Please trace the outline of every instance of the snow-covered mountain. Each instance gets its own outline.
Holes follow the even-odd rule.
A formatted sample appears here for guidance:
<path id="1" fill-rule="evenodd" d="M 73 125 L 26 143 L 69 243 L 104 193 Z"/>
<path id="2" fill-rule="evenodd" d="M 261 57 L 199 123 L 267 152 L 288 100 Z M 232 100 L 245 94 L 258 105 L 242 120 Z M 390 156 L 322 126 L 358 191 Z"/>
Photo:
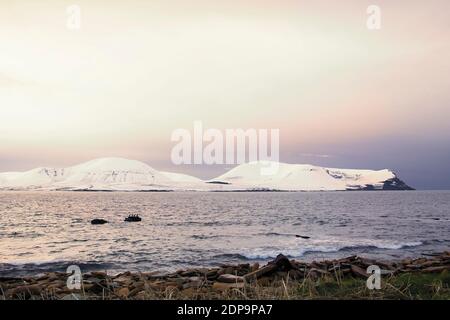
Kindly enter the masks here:
<path id="1" fill-rule="evenodd" d="M 359 170 L 327 168 L 310 165 L 296 164 L 277 163 L 266 161 L 258 161 L 240 165 L 232 169 L 226 173 L 207 182 L 214 184 L 225 185 L 234 189 L 275 190 L 298 191 L 319 191 L 348 190 L 412 190 L 391 171 L 386 169 L 377 171 L 373 170 Z M 274 174 L 264 174 L 264 169 L 278 167 Z"/>
<path id="2" fill-rule="evenodd" d="M 82 190 L 129 191 L 174 190 L 196 189 L 201 187 L 205 184 L 202 180 L 182 174 L 163 172 L 154 169 L 148 165 L 139 161 L 120 158 L 102 158 L 86 162 L 75 166 L 62 169 L 46 168 L 40 168 L 25 172 L 0 173 L 0 188 L 7 189 Z"/>
<path id="3" fill-rule="evenodd" d="M 227 191 L 238 190 L 243 191 L 264 190 L 306 191 L 357 190 L 407 190 L 412 189 L 401 181 L 391 170 L 358 170 L 325 168 L 309 165 L 262 162 L 253 162 L 240 165 L 220 176 L 209 181 L 204 181 L 192 176 L 178 173 L 159 171 L 140 161 L 117 158 L 101 158 L 63 169 L 47 168 L 39 168 L 24 172 L 12 172 L 0 173 L 0 189 L 7 190 L 62 190 L 77 191 L 81 190 L 100 191 L 156 191 L 167 190 L 180 191 L 185 190 L 208 191 Z M 264 170 L 269 164 L 276 165 L 278 169 L 274 174 L 267 175 Z"/>

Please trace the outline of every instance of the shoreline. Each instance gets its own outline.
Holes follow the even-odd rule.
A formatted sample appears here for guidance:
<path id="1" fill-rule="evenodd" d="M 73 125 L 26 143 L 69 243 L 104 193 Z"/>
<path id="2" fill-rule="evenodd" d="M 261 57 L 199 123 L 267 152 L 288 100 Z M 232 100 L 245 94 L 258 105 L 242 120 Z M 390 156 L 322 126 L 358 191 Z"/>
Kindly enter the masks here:
<path id="1" fill-rule="evenodd" d="M 124 299 L 136 300 L 157 299 L 325 299 L 406 298 L 416 299 L 431 297 L 442 299 L 450 299 L 450 250 L 422 257 L 388 261 L 381 261 L 355 256 L 338 259 L 307 262 L 289 259 L 281 254 L 274 260 L 262 266 L 257 263 L 225 264 L 219 267 L 205 268 L 191 268 L 169 273 L 151 272 L 125 272 L 113 275 L 97 271 L 82 274 L 82 282 L 69 289 L 68 280 L 71 274 L 59 272 L 49 272 L 39 276 L 19 277 L 0 277 L 0 300 L 9 299 L 57 300 L 62 299 L 94 300 L 103 299 L 109 300 Z M 370 275 L 367 271 L 368 266 L 378 266 L 381 270 L 382 288 L 378 290 L 369 290 L 366 285 L 367 279 Z M 418 297 L 409 292 L 413 287 L 420 291 Z"/>

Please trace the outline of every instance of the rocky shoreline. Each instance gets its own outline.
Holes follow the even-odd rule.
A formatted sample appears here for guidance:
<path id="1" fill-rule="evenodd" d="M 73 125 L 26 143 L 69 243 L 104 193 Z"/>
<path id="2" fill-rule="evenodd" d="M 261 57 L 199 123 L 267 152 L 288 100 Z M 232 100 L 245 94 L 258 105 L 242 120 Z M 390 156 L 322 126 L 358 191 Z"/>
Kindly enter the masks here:
<path id="1" fill-rule="evenodd" d="M 83 274 L 79 289 L 69 289 L 67 281 L 70 274 L 58 272 L 50 272 L 40 276 L 17 278 L 0 276 L 0 299 L 25 299 L 44 300 L 75 299 L 131 299 L 135 300 L 152 299 L 220 299 L 237 297 L 241 299 L 266 298 L 296 298 L 289 294 L 289 288 L 304 288 L 306 283 L 316 286 L 326 283 L 336 283 L 341 285 L 348 279 L 363 282 L 370 276 L 366 271 L 369 266 L 374 265 L 379 266 L 384 277 L 394 277 L 404 274 L 437 275 L 447 275 L 450 270 L 450 251 L 419 258 L 385 262 L 355 256 L 334 260 L 314 261 L 310 263 L 292 260 L 280 254 L 276 259 L 263 266 L 256 264 L 223 265 L 213 268 L 196 268 L 163 274 L 157 272 L 135 273 L 127 272 L 111 276 L 105 272 L 92 272 Z M 268 289 L 273 289 L 271 294 L 267 295 Z"/>

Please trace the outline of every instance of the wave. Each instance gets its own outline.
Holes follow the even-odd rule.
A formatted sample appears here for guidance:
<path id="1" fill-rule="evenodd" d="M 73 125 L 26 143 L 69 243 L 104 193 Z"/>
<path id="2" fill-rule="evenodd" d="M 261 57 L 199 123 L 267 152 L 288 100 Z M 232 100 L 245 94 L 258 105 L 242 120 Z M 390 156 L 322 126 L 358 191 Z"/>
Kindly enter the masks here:
<path id="1" fill-rule="evenodd" d="M 101 271 L 113 269 L 114 264 L 110 263 L 105 263 L 90 261 L 85 262 L 77 261 L 54 261 L 48 262 L 36 262 L 30 263 L 16 262 L 0 263 L 0 275 L 9 277 L 13 276 L 36 275 L 48 272 L 66 272 L 67 268 L 72 265 L 77 265 L 83 271 L 92 271 L 101 270 Z"/>
<path id="2" fill-rule="evenodd" d="M 422 241 L 415 241 L 417 242 L 395 243 L 373 244 L 366 244 L 362 245 L 356 244 L 344 245 L 340 246 L 336 245 L 322 246 L 306 247 L 302 249 L 293 249 L 271 248 L 261 248 L 251 249 L 245 252 L 225 254 L 219 256 L 224 257 L 247 260 L 265 260 L 274 258 L 281 253 L 291 258 L 301 258 L 308 254 L 319 253 L 333 253 L 349 251 L 357 251 L 366 252 L 370 250 L 375 250 L 379 249 L 384 250 L 395 250 L 423 245 Z"/>

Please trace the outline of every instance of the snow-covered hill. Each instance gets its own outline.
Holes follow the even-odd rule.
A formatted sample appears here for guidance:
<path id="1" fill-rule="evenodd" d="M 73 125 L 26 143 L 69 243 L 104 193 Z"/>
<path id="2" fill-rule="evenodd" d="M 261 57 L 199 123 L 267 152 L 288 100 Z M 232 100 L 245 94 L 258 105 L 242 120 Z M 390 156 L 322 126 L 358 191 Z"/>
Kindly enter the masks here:
<path id="1" fill-rule="evenodd" d="M 161 172 L 140 161 L 117 158 L 102 158 L 83 163 L 75 166 L 62 169 L 44 168 L 35 169 L 28 172 L 0 173 L 0 188 L 7 189 L 82 190 L 129 191 L 172 190 L 180 190 L 201 188 L 204 184 L 200 179 L 181 174 Z"/>
<path id="2" fill-rule="evenodd" d="M 240 165 L 220 176 L 208 182 L 220 185 L 225 185 L 229 188 L 236 189 L 282 190 L 291 191 L 312 191 L 353 190 L 399 190 L 412 189 L 405 184 L 391 171 L 386 169 L 377 171 L 373 170 L 359 170 L 327 168 L 310 165 L 298 164 L 275 163 L 266 161 L 258 161 Z M 271 167 L 279 167 L 275 174 L 264 174 L 264 170 Z"/>
<path id="3" fill-rule="evenodd" d="M 140 161 L 117 158 L 101 158 L 63 169 L 47 168 L 39 168 L 24 172 L 12 172 L 0 173 L 0 189 L 7 190 L 68 190 L 75 191 L 80 190 L 103 191 L 152 191 L 171 190 L 175 191 L 190 190 L 202 191 L 263 190 L 305 191 L 358 190 L 399 190 L 412 189 L 398 179 L 391 170 L 358 170 L 325 168 L 309 165 L 279 163 L 277 171 L 271 175 L 264 174 L 264 169 L 268 165 L 277 163 L 255 162 L 239 165 L 223 175 L 209 181 L 204 181 L 188 175 L 177 173 L 159 171 Z"/>

